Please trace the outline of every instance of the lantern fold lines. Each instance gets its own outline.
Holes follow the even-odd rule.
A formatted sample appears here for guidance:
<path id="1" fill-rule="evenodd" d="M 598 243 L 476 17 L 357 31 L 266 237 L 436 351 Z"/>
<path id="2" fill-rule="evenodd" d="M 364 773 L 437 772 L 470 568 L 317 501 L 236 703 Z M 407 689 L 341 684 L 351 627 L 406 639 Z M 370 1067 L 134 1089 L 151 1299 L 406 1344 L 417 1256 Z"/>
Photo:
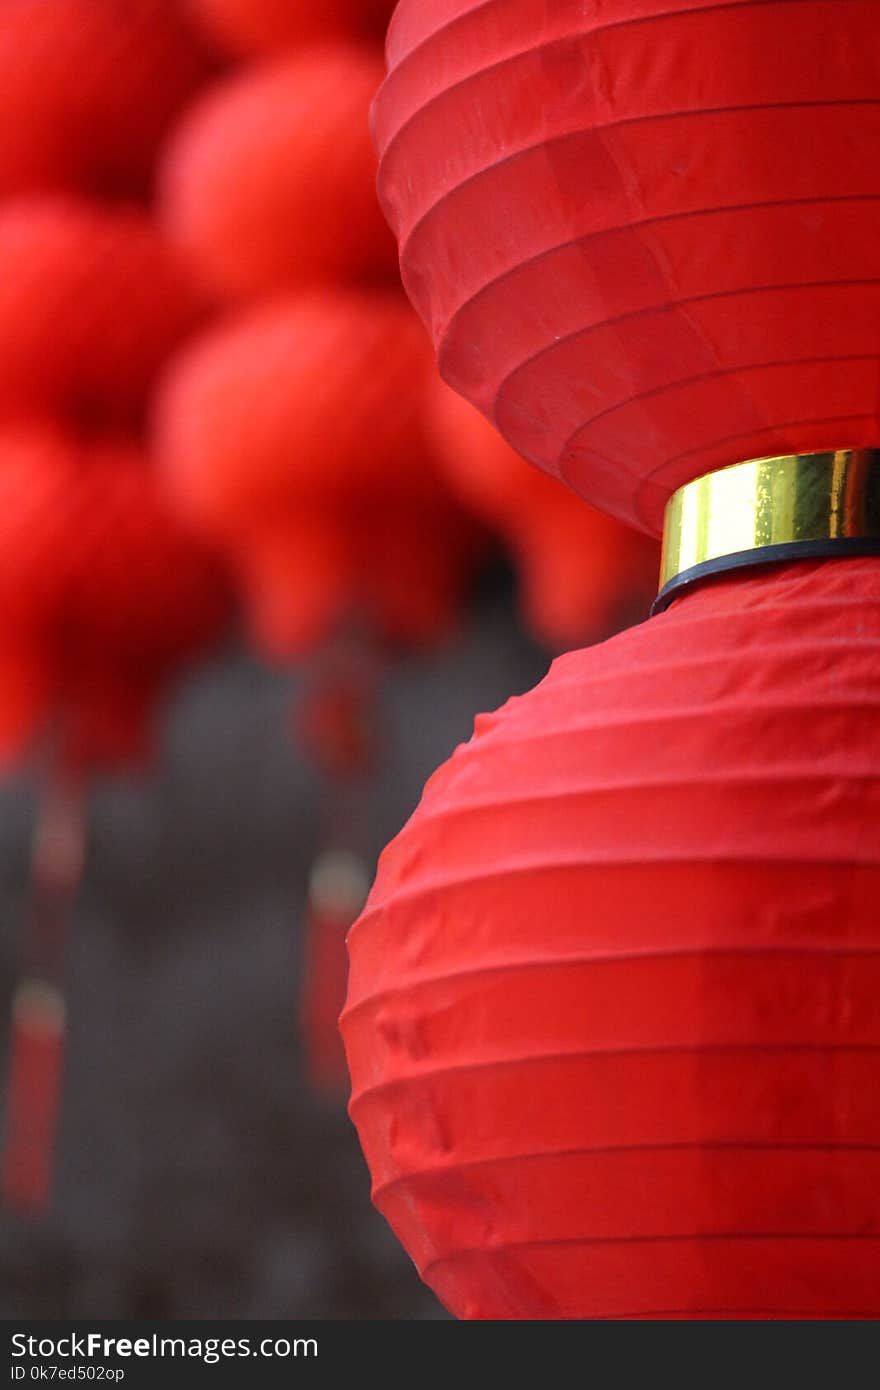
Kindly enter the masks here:
<path id="1" fill-rule="evenodd" d="M 880 1308 L 880 1114 L 876 1102 L 880 933 L 873 903 L 880 884 L 880 560 L 861 558 L 785 566 L 707 581 L 650 622 L 590 650 L 561 657 L 538 688 L 477 721 L 475 734 L 429 782 L 419 809 L 383 856 L 366 911 L 349 934 L 350 984 L 342 1026 L 352 1078 L 351 1112 L 372 1172 L 376 1202 L 445 1306 L 464 1318 L 809 1317 L 875 1315 Z"/>
<path id="2" fill-rule="evenodd" d="M 659 535 L 668 494 L 692 478 L 747 458 L 876 445 L 879 435 L 880 285 L 876 249 L 880 171 L 867 155 L 880 141 L 880 54 L 876 42 L 876 7 L 868 0 L 773 0 L 721 6 L 704 0 L 672 6 L 641 0 L 595 9 L 567 0 L 548 8 L 537 0 L 433 5 L 402 1 L 389 37 L 390 74 L 373 110 L 383 204 L 400 242 L 404 283 L 433 336 L 444 377 L 491 418 L 513 446 L 604 510 Z"/>

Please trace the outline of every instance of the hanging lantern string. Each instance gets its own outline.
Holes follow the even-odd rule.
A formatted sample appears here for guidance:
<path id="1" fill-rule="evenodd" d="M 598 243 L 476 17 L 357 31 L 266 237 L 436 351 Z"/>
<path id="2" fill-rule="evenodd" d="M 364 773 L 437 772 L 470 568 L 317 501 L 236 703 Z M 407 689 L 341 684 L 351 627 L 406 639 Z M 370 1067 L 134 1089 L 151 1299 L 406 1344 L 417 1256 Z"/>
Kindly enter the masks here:
<path id="1" fill-rule="evenodd" d="M 19 980 L 13 998 L 5 1132 L 0 1167 L 0 1192 L 7 1207 L 36 1215 L 43 1214 L 50 1204 L 65 1052 L 67 1011 L 66 988 L 67 958 L 73 907 L 83 872 L 86 836 L 86 796 L 82 778 L 56 765 L 45 780 L 34 832 L 30 874 L 30 900 Z"/>
<path id="2" fill-rule="evenodd" d="M 314 653 L 307 668 L 305 691 L 298 705 L 296 716 L 297 736 L 309 758 L 324 777 L 342 787 L 353 787 L 370 780 L 380 759 L 377 712 L 379 687 L 381 682 L 381 659 L 376 642 L 360 625 L 353 622 L 321 644 Z"/>

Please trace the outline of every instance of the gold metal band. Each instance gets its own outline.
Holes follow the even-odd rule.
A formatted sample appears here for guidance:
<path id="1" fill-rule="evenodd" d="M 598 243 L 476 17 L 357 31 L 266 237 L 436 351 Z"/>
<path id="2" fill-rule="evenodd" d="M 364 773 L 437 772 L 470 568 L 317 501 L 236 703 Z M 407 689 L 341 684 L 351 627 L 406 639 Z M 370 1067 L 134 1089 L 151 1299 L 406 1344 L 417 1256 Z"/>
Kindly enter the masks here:
<path id="1" fill-rule="evenodd" d="M 880 450 L 859 449 L 812 453 L 750 460 L 710 473 L 680 488 L 667 504 L 661 570 L 661 588 L 655 610 L 662 609 L 683 586 L 714 573 L 745 566 L 829 555 L 880 554 Z"/>

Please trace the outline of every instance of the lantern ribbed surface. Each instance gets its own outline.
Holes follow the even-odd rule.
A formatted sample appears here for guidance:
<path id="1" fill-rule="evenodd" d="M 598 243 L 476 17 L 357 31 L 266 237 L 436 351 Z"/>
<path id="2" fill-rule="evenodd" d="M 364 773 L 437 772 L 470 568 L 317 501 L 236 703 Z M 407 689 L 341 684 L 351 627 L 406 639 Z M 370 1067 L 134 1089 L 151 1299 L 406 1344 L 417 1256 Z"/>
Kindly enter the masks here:
<path id="1" fill-rule="evenodd" d="M 445 378 L 490 417 L 519 452 L 561 478 L 602 509 L 659 535 L 666 498 L 684 481 L 745 458 L 880 444 L 880 263 L 877 252 L 880 164 L 869 155 L 880 139 L 880 48 L 873 0 L 631 0 L 589 5 L 574 0 L 400 0 L 387 41 L 390 73 L 373 111 L 383 204 L 398 236 L 407 291 L 432 332 Z"/>
<path id="2" fill-rule="evenodd" d="M 428 783 L 420 808 L 383 856 L 368 906 L 350 934 L 351 985 L 342 1024 L 353 1083 L 351 1109 L 372 1174 L 375 1200 L 440 1300 L 460 1318 L 855 1318 L 880 1314 L 880 1108 L 877 1103 L 880 966 L 880 560 L 806 563 L 708 583 L 649 623 L 596 648 L 561 657 L 538 688 L 477 721 L 475 734 Z"/>

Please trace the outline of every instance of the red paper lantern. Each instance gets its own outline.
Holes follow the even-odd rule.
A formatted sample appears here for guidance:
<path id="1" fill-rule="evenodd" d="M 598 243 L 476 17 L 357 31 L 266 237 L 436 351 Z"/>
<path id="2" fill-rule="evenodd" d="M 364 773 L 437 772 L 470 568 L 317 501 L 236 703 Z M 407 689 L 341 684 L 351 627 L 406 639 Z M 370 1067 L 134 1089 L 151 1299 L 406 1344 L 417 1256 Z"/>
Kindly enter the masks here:
<path id="1" fill-rule="evenodd" d="M 282 656 L 310 648 L 346 616 L 365 618 L 391 639 L 428 641 L 451 623 L 458 605 L 473 544 L 472 533 L 440 483 L 425 438 L 425 399 L 431 377 L 430 352 L 419 324 L 396 295 L 356 290 L 323 290 L 276 300 L 241 313 L 186 347 L 169 371 L 156 411 L 157 450 L 169 488 L 182 512 L 223 546 L 244 585 L 257 638 L 268 653 Z"/>
<path id="2" fill-rule="evenodd" d="M 188 0 L 189 8 L 211 38 L 230 52 L 245 54 L 279 50 L 324 37 L 365 33 L 380 34 L 394 5 L 394 0 L 322 0 L 319 5 L 310 0 Z"/>
<path id="3" fill-rule="evenodd" d="M 175 253 L 166 246 L 146 216 L 134 208 L 105 208 L 70 197 L 8 199 L 0 208 L 0 418 L 44 410 L 63 413 L 88 421 L 137 417 L 161 361 L 194 320 L 199 306 Z"/>
<path id="4" fill-rule="evenodd" d="M 379 210 L 374 191 L 375 163 L 367 126 L 369 105 L 382 74 L 381 56 L 373 47 L 339 44 L 301 50 L 230 77 L 207 92 L 189 111 L 167 151 L 163 172 L 161 213 L 170 235 L 189 253 L 194 270 L 212 291 L 221 295 L 245 294 L 318 280 L 330 282 L 390 272 L 396 264 L 394 244 Z"/>
<path id="5" fill-rule="evenodd" d="M 434 439 L 449 482 L 482 520 L 498 529 L 510 547 L 520 572 L 521 602 L 527 626 L 537 639 L 558 650 L 608 635 L 627 617 L 646 617 L 656 591 L 660 555 L 655 543 L 581 502 L 564 487 L 527 464 L 471 405 L 438 382 L 431 412 Z"/>
<path id="6" fill-rule="evenodd" d="M 4 0 L 0 8 L 0 193 L 58 187 L 140 190 L 147 181 L 156 147 L 171 117 L 203 75 L 204 60 L 178 6 L 168 0 Z"/>
<path id="7" fill-rule="evenodd" d="M 216 562 L 171 515 L 136 447 L 126 443 L 80 444 L 50 426 L 31 426 L 0 432 L 0 730 L 5 734 L 5 756 L 18 755 L 39 728 L 53 723 L 61 758 L 69 764 L 91 767 L 141 762 L 148 751 L 151 715 L 164 686 L 178 669 L 221 639 L 229 617 L 228 592 Z"/>
<path id="8" fill-rule="evenodd" d="M 875 236 L 880 166 L 869 154 L 880 139 L 878 16 L 873 0 L 797 0 L 719 5 L 710 0 L 621 0 L 615 5 L 585 6 L 581 1 L 401 0 L 388 37 L 390 76 L 375 108 L 375 131 L 382 155 L 379 192 L 399 238 L 405 286 L 434 335 L 444 377 L 493 419 L 514 447 L 610 513 L 659 535 L 664 504 L 671 491 L 696 476 L 741 459 L 874 444 L 879 437 L 880 275 Z"/>
<path id="9" fill-rule="evenodd" d="M 375 1200 L 446 1307 L 466 1318 L 874 1318 L 880 1310 L 880 1120 L 874 1079 L 880 1038 L 880 932 L 873 897 L 880 887 L 880 560 L 854 559 L 783 568 L 770 575 L 716 580 L 650 622 L 591 650 L 561 657 L 538 688 L 477 722 L 475 736 L 429 781 L 420 809 L 384 856 L 366 911 L 350 935 L 351 976 L 343 1029 L 353 1081 L 352 1111 L 373 1175 Z"/>

